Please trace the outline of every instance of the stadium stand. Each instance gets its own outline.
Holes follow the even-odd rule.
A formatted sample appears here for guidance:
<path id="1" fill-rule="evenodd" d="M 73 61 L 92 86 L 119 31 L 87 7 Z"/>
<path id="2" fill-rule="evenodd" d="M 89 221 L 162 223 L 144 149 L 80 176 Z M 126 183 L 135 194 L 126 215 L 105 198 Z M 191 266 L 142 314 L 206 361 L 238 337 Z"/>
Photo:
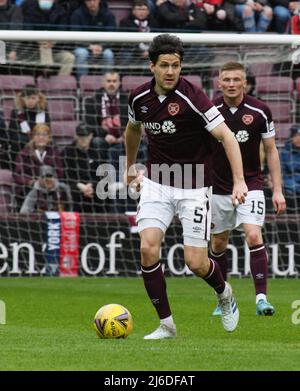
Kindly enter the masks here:
<path id="1" fill-rule="evenodd" d="M 41 76 L 37 78 L 37 86 L 45 95 L 50 96 L 66 96 L 70 95 L 76 98 L 77 96 L 77 82 L 75 77 L 70 75 L 68 76 L 56 75 L 54 76 L 50 76 L 49 78 L 45 78 Z"/>
<path id="2" fill-rule="evenodd" d="M 119 25 L 119 24 L 121 20 L 129 15 L 132 8 L 132 1 L 130 0 L 109 0 L 108 3 L 109 8 L 114 15 L 115 16 L 117 25 Z"/>
<path id="3" fill-rule="evenodd" d="M 277 123 L 275 124 L 276 128 L 276 142 L 278 147 L 282 147 L 287 139 L 290 137 L 290 129 L 293 124 L 291 123 Z"/>
<path id="4" fill-rule="evenodd" d="M 22 90 L 25 85 L 31 84 L 31 85 L 35 84 L 34 78 L 33 76 L 11 75 L 0 75 L 0 90 L 2 95 L 12 96 L 14 97 L 16 92 L 18 92 Z"/>
<path id="5" fill-rule="evenodd" d="M 75 131 L 78 124 L 78 121 L 52 121 L 51 124 L 51 128 L 53 139 L 56 145 L 62 148 L 72 143 L 74 139 L 76 133 Z"/>
<path id="6" fill-rule="evenodd" d="M 13 212 L 14 194 L 14 182 L 12 172 L 9 170 L 4 169 L 0 169 L 0 214 L 3 214 Z"/>
<path id="7" fill-rule="evenodd" d="M 5 95 L 0 97 L 0 104 L 3 111 L 3 117 L 6 124 L 7 125 L 8 125 L 11 115 L 11 113 L 13 109 L 15 106 L 15 98 L 11 96 L 5 96 Z"/>
<path id="8" fill-rule="evenodd" d="M 151 77 L 149 76 L 142 76 L 124 75 L 121 79 L 121 88 L 123 92 L 129 92 L 131 91 L 140 85 L 147 82 L 151 80 Z"/>
<path id="9" fill-rule="evenodd" d="M 281 123 L 286 122 L 290 123 L 295 121 L 295 101 L 293 96 L 294 90 L 294 84 L 293 79 L 287 76 L 257 76 L 256 79 L 256 91 L 257 97 L 265 101 L 269 106 L 273 114 L 273 118 L 275 122 Z"/>
<path id="10" fill-rule="evenodd" d="M 52 97 L 48 97 L 48 107 L 51 121 L 72 121 L 79 120 L 79 104 L 77 98 L 71 97 L 53 97 L 53 99 L 49 99 Z"/>
<path id="11" fill-rule="evenodd" d="M 198 75 L 194 75 L 190 74 L 192 75 L 187 75 L 185 76 L 187 80 L 188 80 L 192 83 L 196 85 L 200 88 L 203 88 L 202 81 L 201 77 Z"/>
<path id="12" fill-rule="evenodd" d="M 103 81 L 103 76 L 101 75 L 83 75 L 80 79 L 79 85 L 80 91 L 80 96 L 82 97 L 93 95 L 96 90 L 102 87 Z"/>

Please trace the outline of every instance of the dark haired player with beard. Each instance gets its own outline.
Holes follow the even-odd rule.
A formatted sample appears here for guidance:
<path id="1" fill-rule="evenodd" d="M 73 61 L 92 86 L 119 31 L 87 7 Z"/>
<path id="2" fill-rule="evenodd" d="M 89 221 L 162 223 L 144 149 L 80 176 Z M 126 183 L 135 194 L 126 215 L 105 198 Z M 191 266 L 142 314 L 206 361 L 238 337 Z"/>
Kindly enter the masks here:
<path id="1" fill-rule="evenodd" d="M 220 265 L 224 279 L 226 281 L 227 267 L 227 259 L 226 250 L 231 230 L 242 225 L 250 253 L 250 266 L 256 292 L 256 314 L 261 315 L 273 315 L 275 311 L 274 307 L 267 301 L 266 292 L 267 292 L 268 256 L 263 241 L 261 228 L 264 224 L 265 210 L 265 199 L 263 191 L 263 178 L 261 172 L 260 151 L 260 144 L 262 140 L 273 187 L 273 195 L 272 200 L 275 211 L 279 214 L 285 210 L 285 201 L 282 191 L 280 165 L 278 153 L 275 142 L 275 131 L 270 110 L 265 103 L 244 93 L 246 86 L 246 73 L 242 64 L 234 62 L 229 62 L 220 69 L 219 76 L 219 86 L 223 93 L 221 97 L 217 98 L 214 103 L 224 117 L 227 124 L 234 133 L 239 144 L 243 161 L 244 176 L 249 191 L 244 204 L 233 206 L 230 199 L 233 183 L 229 162 L 222 146 L 215 142 L 212 164 L 212 182 L 213 186 L 212 209 L 212 221 L 211 258 Z M 214 312 L 214 315 L 222 315 L 219 305 Z"/>
<path id="2" fill-rule="evenodd" d="M 230 284 L 225 283 L 218 265 L 208 257 L 207 250 L 210 228 L 210 206 L 211 190 L 206 183 L 199 184 L 197 177 L 201 165 L 205 166 L 210 154 L 210 133 L 223 144 L 230 162 L 234 180 L 232 199 L 233 203 L 244 202 L 247 191 L 243 176 L 242 162 L 238 144 L 229 128 L 224 124 L 224 118 L 203 92 L 180 75 L 184 51 L 180 38 L 167 34 L 162 34 L 155 37 L 149 49 L 150 69 L 154 75 L 153 79 L 134 90 L 129 99 L 129 118 L 125 135 L 127 159 L 127 184 L 140 179 L 143 185 L 138 209 L 137 220 L 141 243 L 141 267 L 146 291 L 155 308 L 160 319 L 160 325 L 155 331 L 143 338 L 154 339 L 175 338 L 176 328 L 169 305 L 166 289 L 166 284 L 159 258 L 161 243 L 167 229 L 175 215 L 179 216 L 183 229 L 185 264 L 198 276 L 204 279 L 216 292 L 222 311 L 222 322 L 225 330 L 232 331 L 237 327 L 239 315 Z M 147 178 L 134 170 L 137 152 L 140 144 L 142 128 L 146 131 L 148 139 L 148 174 Z M 186 169 L 191 175 L 181 176 L 182 172 L 186 175 Z"/>

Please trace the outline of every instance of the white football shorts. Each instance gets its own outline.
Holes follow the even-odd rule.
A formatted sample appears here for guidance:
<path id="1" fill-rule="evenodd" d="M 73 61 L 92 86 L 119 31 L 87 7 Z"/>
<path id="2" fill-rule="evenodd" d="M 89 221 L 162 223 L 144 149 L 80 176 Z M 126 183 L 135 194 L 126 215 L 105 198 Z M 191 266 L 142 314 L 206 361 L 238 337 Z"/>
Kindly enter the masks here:
<path id="1" fill-rule="evenodd" d="M 211 233 L 219 233 L 232 230 L 239 227 L 242 223 L 263 226 L 265 218 L 265 201 L 264 192 L 261 190 L 254 190 L 248 192 L 246 199 L 244 204 L 238 204 L 236 207 L 232 205 L 231 195 L 220 195 L 212 194 L 212 220 Z"/>
<path id="2" fill-rule="evenodd" d="M 211 215 L 211 188 L 205 187 L 198 189 L 181 189 L 159 184 L 144 177 L 136 220 L 138 225 L 139 232 L 147 228 L 159 228 L 165 233 L 176 214 L 181 222 L 183 230 L 183 239 L 184 245 L 196 247 L 207 247 L 207 243 L 210 237 Z"/>

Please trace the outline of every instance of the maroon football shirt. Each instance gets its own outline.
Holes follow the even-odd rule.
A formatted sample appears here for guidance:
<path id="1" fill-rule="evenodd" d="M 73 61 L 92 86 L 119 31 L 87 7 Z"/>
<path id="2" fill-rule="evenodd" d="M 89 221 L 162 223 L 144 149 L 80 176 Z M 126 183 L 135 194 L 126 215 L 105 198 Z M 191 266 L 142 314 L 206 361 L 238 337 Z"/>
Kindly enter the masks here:
<path id="1" fill-rule="evenodd" d="M 260 153 L 259 155 L 260 143 L 263 138 L 275 137 L 275 131 L 270 110 L 265 103 L 251 96 L 246 95 L 241 103 L 238 107 L 230 107 L 224 102 L 223 97 L 217 98 L 214 102 L 216 106 L 220 111 L 224 118 L 227 125 L 235 135 L 240 147 L 243 163 L 245 181 L 249 190 L 263 190 L 263 178 L 261 172 Z M 214 194 L 231 194 L 233 183 L 230 165 L 224 150 L 222 144 L 212 140 L 213 148 L 211 174 Z"/>
<path id="2" fill-rule="evenodd" d="M 128 116 L 130 121 L 135 124 L 141 124 L 146 131 L 148 142 L 148 175 L 151 179 L 164 184 L 170 184 L 177 187 L 197 187 L 196 172 L 200 169 L 195 165 L 206 164 L 211 152 L 211 138 L 210 131 L 225 120 L 221 114 L 200 88 L 192 84 L 183 77 L 180 77 L 175 89 L 163 96 L 158 96 L 154 89 L 155 79 L 142 85 L 133 91 L 129 98 Z M 161 177 L 157 178 L 156 165 L 163 165 L 164 163 L 169 167 L 177 163 L 184 171 L 188 164 L 192 169 L 191 180 L 186 181 L 180 185 L 171 179 L 170 183 L 166 183 Z M 205 185 L 209 184 L 204 180 Z"/>

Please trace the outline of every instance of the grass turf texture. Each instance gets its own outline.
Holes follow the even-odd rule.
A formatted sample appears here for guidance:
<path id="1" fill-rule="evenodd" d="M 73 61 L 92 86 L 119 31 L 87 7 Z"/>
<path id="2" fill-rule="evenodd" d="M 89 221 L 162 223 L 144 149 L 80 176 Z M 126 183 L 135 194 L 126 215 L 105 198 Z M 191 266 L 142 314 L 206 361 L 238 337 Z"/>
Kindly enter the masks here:
<path id="1" fill-rule="evenodd" d="M 252 279 L 231 279 L 240 311 L 240 324 L 234 333 L 228 333 L 224 331 L 219 317 L 210 316 L 216 303 L 213 291 L 203 282 L 195 278 L 167 278 L 169 296 L 178 331 L 178 337 L 174 340 L 165 340 L 155 341 L 143 340 L 144 335 L 154 330 L 158 325 L 156 314 L 146 295 L 141 278 L 1 278 L 0 282 L 0 299 L 6 303 L 7 325 L 0 325 L 0 370 L 300 370 L 300 325 L 294 325 L 291 320 L 292 310 L 291 303 L 299 298 L 299 280 L 269 280 L 269 299 L 276 308 L 276 315 L 272 317 L 255 316 L 254 292 Z M 91 326 L 95 312 L 103 305 L 109 303 L 121 303 L 131 311 L 134 321 L 133 333 L 125 340 L 100 340 Z"/>

